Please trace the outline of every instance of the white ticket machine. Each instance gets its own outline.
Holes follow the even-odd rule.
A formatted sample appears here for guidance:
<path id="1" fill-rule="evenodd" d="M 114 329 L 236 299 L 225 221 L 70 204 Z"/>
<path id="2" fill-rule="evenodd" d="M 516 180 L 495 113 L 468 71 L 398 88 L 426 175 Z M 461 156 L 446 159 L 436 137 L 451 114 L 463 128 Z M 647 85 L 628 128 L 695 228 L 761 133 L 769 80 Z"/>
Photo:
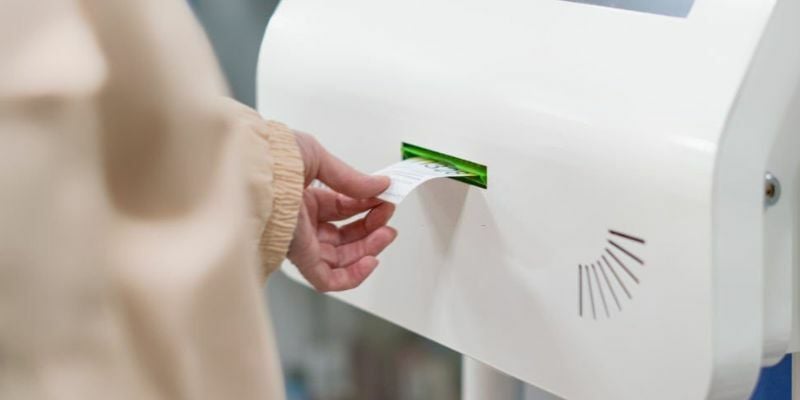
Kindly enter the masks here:
<path id="1" fill-rule="evenodd" d="M 425 185 L 402 202 L 393 220 L 400 236 L 381 258 L 381 266 L 362 287 L 333 296 L 566 399 L 664 399 L 747 398 L 762 367 L 797 349 L 797 282 L 800 187 L 800 1 L 794 0 L 336 0 L 284 0 L 267 27 L 258 70 L 259 112 L 316 135 L 326 147 L 361 170 L 374 171 L 400 160 L 405 144 L 485 166 L 484 186 L 446 179 Z M 290 267 L 283 270 L 301 282 L 302 278 Z"/>

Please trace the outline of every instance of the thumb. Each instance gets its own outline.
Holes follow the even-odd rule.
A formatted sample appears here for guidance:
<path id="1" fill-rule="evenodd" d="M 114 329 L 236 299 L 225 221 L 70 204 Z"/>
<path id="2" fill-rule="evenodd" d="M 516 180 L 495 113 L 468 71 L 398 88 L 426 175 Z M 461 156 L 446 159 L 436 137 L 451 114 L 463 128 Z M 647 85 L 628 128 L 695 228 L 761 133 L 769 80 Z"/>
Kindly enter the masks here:
<path id="1" fill-rule="evenodd" d="M 358 171 L 328 152 L 323 149 L 321 153 L 318 176 L 318 179 L 336 191 L 353 198 L 362 199 L 376 197 L 387 189 L 390 184 L 390 179 L 385 176 L 368 175 Z"/>

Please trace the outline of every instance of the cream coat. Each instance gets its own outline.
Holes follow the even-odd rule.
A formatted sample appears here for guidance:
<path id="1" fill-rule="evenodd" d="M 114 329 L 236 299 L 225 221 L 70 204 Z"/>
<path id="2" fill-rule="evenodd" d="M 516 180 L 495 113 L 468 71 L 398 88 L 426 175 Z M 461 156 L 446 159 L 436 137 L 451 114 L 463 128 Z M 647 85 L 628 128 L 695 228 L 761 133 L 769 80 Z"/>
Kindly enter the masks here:
<path id="1" fill-rule="evenodd" d="M 0 4 L 0 399 L 281 399 L 283 386 L 261 288 L 264 276 L 278 265 L 288 246 L 295 223 L 302 187 L 302 165 L 292 133 L 280 124 L 263 122 L 256 113 L 222 97 L 227 92 L 207 41 L 184 0 L 3 0 Z"/>

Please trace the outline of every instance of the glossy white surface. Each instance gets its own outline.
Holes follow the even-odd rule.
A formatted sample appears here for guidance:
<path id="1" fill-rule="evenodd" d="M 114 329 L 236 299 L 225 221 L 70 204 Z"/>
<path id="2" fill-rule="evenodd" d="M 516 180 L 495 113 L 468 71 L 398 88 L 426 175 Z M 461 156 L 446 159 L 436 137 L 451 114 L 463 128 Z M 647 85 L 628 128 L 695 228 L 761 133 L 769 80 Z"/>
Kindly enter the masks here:
<path id="1" fill-rule="evenodd" d="M 741 142 L 769 149 L 769 134 L 759 140 L 738 132 L 718 151 L 735 118 L 745 118 L 754 108 L 739 94 L 774 3 L 766 0 L 698 0 L 688 18 L 674 18 L 560 1 L 540 0 L 463 1 L 421 0 L 398 2 L 367 0 L 284 0 L 267 29 L 259 69 L 259 110 L 265 115 L 317 135 L 330 150 L 364 170 L 374 171 L 400 159 L 400 142 L 408 142 L 488 165 L 489 189 L 482 190 L 452 181 L 433 182 L 412 195 L 400 206 L 393 222 L 401 234 L 371 279 L 359 289 L 334 296 L 567 399 L 662 399 L 747 396 L 761 363 L 763 296 L 761 237 L 761 197 L 742 194 L 757 170 L 764 170 L 768 151 L 743 164 L 741 175 L 718 174 L 717 168 L 741 156 Z M 609 247 L 639 280 L 638 284 L 617 265 L 618 280 L 597 264 Z M 729 265 L 719 246 L 758 242 L 732 252 L 756 263 Z M 610 228 L 646 239 L 645 244 L 609 234 Z M 644 266 L 609 244 L 610 238 L 643 261 Z M 741 211 L 750 216 L 741 224 L 730 218 Z M 283 270 L 302 281 L 291 266 Z M 767 127 L 756 117 L 754 127 Z"/>

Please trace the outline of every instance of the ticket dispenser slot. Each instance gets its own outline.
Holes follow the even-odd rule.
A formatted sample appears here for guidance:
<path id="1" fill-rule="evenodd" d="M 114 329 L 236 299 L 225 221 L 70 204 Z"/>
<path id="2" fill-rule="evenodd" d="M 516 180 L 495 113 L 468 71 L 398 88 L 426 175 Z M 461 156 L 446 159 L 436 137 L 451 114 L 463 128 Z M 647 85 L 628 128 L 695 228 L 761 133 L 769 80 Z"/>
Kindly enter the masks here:
<path id="1" fill-rule="evenodd" d="M 418 146 L 404 142 L 401 149 L 402 157 L 404 160 L 409 158 L 418 157 L 438 162 L 452 167 L 460 171 L 472 174 L 472 176 L 460 177 L 455 177 L 451 178 L 471 185 L 486 189 L 488 185 L 488 171 L 486 166 L 481 164 Z"/>

